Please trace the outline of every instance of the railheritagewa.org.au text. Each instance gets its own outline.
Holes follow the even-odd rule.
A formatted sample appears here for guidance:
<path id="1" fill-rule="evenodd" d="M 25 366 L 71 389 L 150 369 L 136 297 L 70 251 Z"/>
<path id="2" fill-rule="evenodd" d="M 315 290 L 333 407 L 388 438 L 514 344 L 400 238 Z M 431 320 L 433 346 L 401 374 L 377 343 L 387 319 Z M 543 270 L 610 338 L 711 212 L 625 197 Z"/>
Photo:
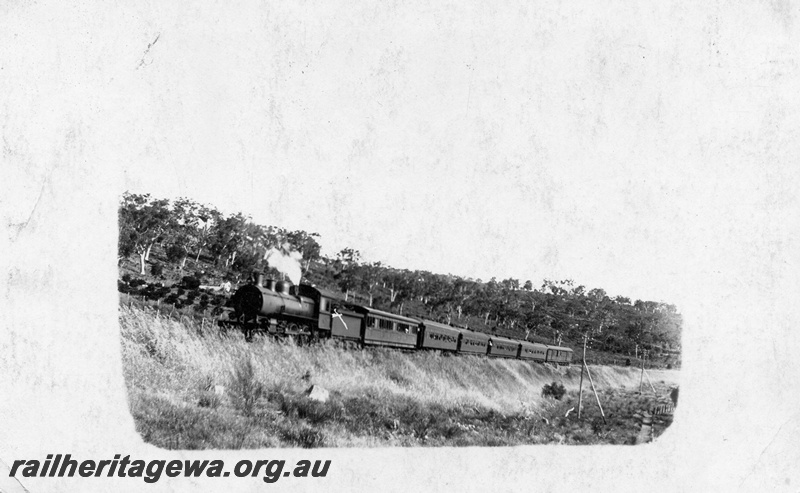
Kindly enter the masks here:
<path id="1" fill-rule="evenodd" d="M 14 460 L 8 476 L 25 478 L 40 477 L 102 477 L 139 478 L 148 483 L 155 483 L 163 477 L 207 477 L 211 478 L 246 477 L 260 478 L 267 483 L 275 483 L 282 477 L 309 478 L 326 477 L 331 464 L 331 460 L 301 460 L 293 465 L 287 465 L 285 460 L 240 460 L 229 470 L 222 460 L 131 460 L 131 456 L 118 454 L 109 460 L 77 460 L 69 454 L 48 454 L 44 461 L 33 459 Z"/>

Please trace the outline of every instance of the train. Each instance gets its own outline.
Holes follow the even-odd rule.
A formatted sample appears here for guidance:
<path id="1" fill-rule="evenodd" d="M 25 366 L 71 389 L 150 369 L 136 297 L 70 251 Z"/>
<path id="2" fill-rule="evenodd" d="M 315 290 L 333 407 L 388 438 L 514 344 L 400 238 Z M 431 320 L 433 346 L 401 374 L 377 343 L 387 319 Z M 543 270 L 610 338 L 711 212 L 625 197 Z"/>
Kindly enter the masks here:
<path id="1" fill-rule="evenodd" d="M 384 347 L 405 350 L 436 350 L 449 353 L 524 360 L 561 365 L 570 365 L 574 352 L 568 347 L 548 345 L 496 336 L 429 320 L 404 316 L 344 301 L 338 293 L 305 284 L 295 285 L 287 281 L 265 280 L 261 274 L 254 281 L 237 289 L 228 302 L 229 308 L 219 321 L 219 325 L 227 328 L 234 327 L 243 330 L 246 340 L 251 341 L 254 333 L 264 333 L 279 337 L 292 337 L 302 344 L 325 339 L 331 339 L 362 347 Z"/>

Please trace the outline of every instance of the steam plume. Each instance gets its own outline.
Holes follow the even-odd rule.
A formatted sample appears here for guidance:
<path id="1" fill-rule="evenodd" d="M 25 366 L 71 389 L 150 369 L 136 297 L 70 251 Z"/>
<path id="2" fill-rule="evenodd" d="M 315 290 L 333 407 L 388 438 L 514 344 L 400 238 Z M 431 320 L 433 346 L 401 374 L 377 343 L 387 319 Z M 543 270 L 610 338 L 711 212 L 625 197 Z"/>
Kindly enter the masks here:
<path id="1" fill-rule="evenodd" d="M 288 277 L 291 282 L 295 284 L 299 284 L 302 276 L 302 270 L 301 265 L 302 255 L 300 252 L 290 250 L 290 246 L 288 243 L 282 245 L 280 249 L 274 247 L 267 251 L 264 258 L 269 265 Z"/>

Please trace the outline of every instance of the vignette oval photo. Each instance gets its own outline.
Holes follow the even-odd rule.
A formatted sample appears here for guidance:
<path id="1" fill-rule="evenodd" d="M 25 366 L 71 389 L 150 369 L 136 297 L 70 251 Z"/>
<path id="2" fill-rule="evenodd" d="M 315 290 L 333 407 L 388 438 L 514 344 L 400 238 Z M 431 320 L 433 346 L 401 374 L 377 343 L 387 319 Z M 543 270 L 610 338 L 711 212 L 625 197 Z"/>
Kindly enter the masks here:
<path id="1" fill-rule="evenodd" d="M 119 264 L 120 320 L 125 374 L 130 407 L 138 431 L 147 442 L 169 449 L 228 449 L 281 447 L 498 446 L 537 444 L 639 444 L 655 439 L 671 424 L 678 395 L 681 317 L 674 305 L 610 295 L 601 287 L 589 288 L 572 280 L 477 279 L 368 261 L 352 246 L 327 254 L 320 234 L 256 222 L 245 212 L 225 214 L 212 205 L 185 198 L 170 199 L 125 192 L 119 206 Z"/>

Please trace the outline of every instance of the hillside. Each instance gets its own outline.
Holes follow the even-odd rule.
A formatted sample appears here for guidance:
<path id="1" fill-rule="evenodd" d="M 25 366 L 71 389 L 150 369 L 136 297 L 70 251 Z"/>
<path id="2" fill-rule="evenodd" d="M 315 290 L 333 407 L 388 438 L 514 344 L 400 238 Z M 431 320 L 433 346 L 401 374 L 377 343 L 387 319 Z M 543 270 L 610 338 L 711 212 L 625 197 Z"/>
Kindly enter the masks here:
<path id="1" fill-rule="evenodd" d="M 658 393 L 637 394 L 640 372 L 630 368 L 590 367 L 609 421 L 603 425 L 585 380 L 583 422 L 567 411 L 576 405 L 579 368 L 556 368 L 523 361 L 444 355 L 433 352 L 404 352 L 389 350 L 345 350 L 329 342 L 307 348 L 263 338 L 248 344 L 239 333 L 223 334 L 209 325 L 184 317 L 179 322 L 150 308 L 141 307 L 131 301 L 120 306 L 123 361 L 130 406 L 138 430 L 146 441 L 167 448 L 230 448 L 368 446 L 508 445 L 546 443 L 631 443 L 640 427 L 638 414 L 660 402 L 677 383 L 677 372 L 650 371 Z M 560 400 L 542 397 L 543 385 L 554 382 L 563 383 L 568 393 Z M 313 384 L 330 392 L 326 403 L 311 401 L 305 393 Z M 655 422 L 655 435 L 661 433 L 672 420 L 670 415 Z"/>
<path id="2" fill-rule="evenodd" d="M 639 366 L 643 356 L 649 365 L 666 368 L 679 368 L 682 318 L 673 304 L 609 296 L 600 288 L 589 289 L 570 280 L 545 280 L 537 290 L 530 280 L 523 283 L 516 279 L 482 281 L 452 275 L 397 268 L 362 260 L 357 249 L 347 248 L 330 257 L 320 255 L 319 235 L 256 224 L 241 213 L 225 217 L 211 206 L 200 205 L 188 199 L 154 199 L 147 195 L 124 194 L 119 210 L 120 224 L 119 253 L 120 291 L 162 305 L 185 315 L 215 317 L 228 297 L 210 288 L 229 281 L 235 288 L 249 280 L 254 273 L 263 273 L 268 278 L 300 281 L 338 292 L 346 299 L 364 305 L 413 317 L 429 319 L 511 338 L 579 348 L 585 335 L 589 337 L 587 360 L 596 363 Z"/>

